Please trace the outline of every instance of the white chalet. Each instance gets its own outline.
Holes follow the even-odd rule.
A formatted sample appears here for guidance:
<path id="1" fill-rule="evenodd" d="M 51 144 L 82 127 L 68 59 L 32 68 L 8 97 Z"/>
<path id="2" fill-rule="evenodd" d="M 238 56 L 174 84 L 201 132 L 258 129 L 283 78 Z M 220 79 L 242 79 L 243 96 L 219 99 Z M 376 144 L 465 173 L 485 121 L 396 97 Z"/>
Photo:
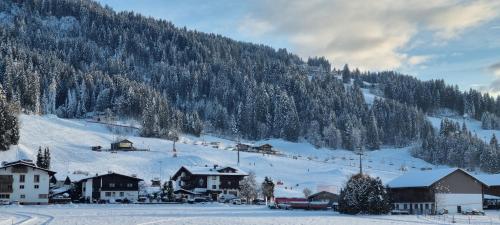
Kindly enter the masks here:
<path id="1" fill-rule="evenodd" d="M 21 160 L 9 163 L 6 163 L 0 167 L 0 201 L 17 202 L 21 204 L 48 204 L 50 176 L 54 176 L 55 172 L 42 168 L 36 166 L 32 161 L 24 160 Z"/>

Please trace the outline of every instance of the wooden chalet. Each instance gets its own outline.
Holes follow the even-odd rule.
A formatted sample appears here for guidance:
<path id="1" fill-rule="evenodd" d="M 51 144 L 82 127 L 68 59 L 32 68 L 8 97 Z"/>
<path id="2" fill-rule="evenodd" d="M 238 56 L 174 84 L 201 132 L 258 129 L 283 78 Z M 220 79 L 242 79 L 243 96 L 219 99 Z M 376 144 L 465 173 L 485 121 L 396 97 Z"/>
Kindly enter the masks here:
<path id="1" fill-rule="evenodd" d="M 96 175 L 96 176 L 83 179 L 77 182 L 77 188 L 80 193 L 80 199 L 89 202 L 103 201 L 110 202 L 114 202 L 123 201 L 127 200 L 133 202 L 137 201 L 139 196 L 139 183 L 142 179 L 130 176 L 114 173 L 109 173 L 102 175 Z"/>
<path id="2" fill-rule="evenodd" d="M 200 196 L 208 196 L 217 201 L 220 196 L 228 194 L 236 196 L 239 196 L 240 187 L 239 183 L 247 174 L 239 169 L 231 166 L 221 167 L 215 165 L 212 167 L 206 166 L 202 167 L 190 166 L 183 166 L 172 176 L 172 180 L 176 183 L 176 191 L 180 191 L 184 194 L 189 195 L 189 197 Z"/>
<path id="3" fill-rule="evenodd" d="M 133 142 L 130 141 L 126 139 L 124 139 L 114 143 L 111 143 L 111 150 L 114 151 L 130 151 L 135 150 L 134 145 L 133 147 Z"/>
<path id="4" fill-rule="evenodd" d="M 482 199 L 483 189 L 486 185 L 480 180 L 463 170 L 455 168 L 449 168 L 447 169 L 442 169 L 422 171 L 414 171 L 404 174 L 388 183 L 387 187 L 395 211 L 404 211 L 411 214 L 434 214 L 440 211 L 445 210 L 451 213 L 458 213 L 468 209 L 482 209 Z"/>

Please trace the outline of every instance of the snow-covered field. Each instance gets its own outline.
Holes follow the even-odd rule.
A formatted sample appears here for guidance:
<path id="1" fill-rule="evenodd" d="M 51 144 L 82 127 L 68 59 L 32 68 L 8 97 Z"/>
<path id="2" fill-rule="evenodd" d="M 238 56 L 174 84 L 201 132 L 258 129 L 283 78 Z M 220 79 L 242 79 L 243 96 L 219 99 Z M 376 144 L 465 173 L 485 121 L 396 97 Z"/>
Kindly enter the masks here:
<path id="1" fill-rule="evenodd" d="M 448 216 L 444 223 L 442 217 L 427 217 L 411 215 L 404 215 L 392 216 L 388 215 L 378 216 L 359 215 L 353 216 L 338 214 L 332 211 L 274 210 L 268 209 L 264 206 L 235 206 L 214 203 L 205 205 L 90 205 L 83 204 L 73 205 L 29 206 L 8 206 L 0 207 L 0 225 L 9 224 L 40 224 L 63 225 L 88 225 L 105 224 L 109 225 L 148 224 L 189 224 L 224 225 L 234 224 L 249 225 L 285 224 L 289 225 L 298 224 L 313 224 L 318 225 L 343 224 L 358 225 L 371 224 L 375 225 L 398 224 L 410 225 L 415 224 L 449 224 L 451 216 Z M 475 216 L 471 217 L 472 224 L 500 224 L 499 212 L 488 212 L 487 216 Z M 455 220 L 461 224 L 468 224 L 468 216 L 455 215 Z"/>
<path id="2" fill-rule="evenodd" d="M 366 215 L 342 215 L 332 211 L 277 210 L 268 209 L 264 206 L 237 206 L 212 203 L 203 205 L 94 205 L 83 204 L 71 205 L 27 206 L 8 206 L 0 207 L 0 225 L 15 224 L 87 225 L 103 224 L 110 225 L 115 225 L 135 224 L 139 225 L 154 224 L 217 224 L 221 225 L 232 224 L 257 224 L 261 225 L 272 224 L 313 224 L 317 225 L 336 224 L 364 225 L 369 224 L 381 225 L 390 224 L 486 224 L 496 225 L 500 224 L 500 218 L 498 212 L 487 212 L 487 216 L 473 216 L 453 215 L 428 217 L 412 215 L 384 215 L 380 216 Z M 458 223 L 451 223 L 454 219 Z"/>
<path id="3" fill-rule="evenodd" d="M 100 145 L 109 149 L 109 144 L 119 136 L 110 132 L 105 125 L 87 122 L 83 120 L 71 120 L 58 118 L 52 115 L 43 116 L 27 115 L 21 115 L 21 137 L 19 146 L 12 146 L 10 151 L 0 153 L 0 161 L 9 161 L 18 158 L 26 158 L 35 159 L 37 151 L 39 146 L 51 148 L 52 157 L 52 170 L 56 171 L 58 179 L 63 179 L 68 175 L 75 180 L 82 178 L 86 175 L 75 175 L 74 171 L 83 171 L 91 175 L 106 173 L 112 171 L 129 175 L 134 174 L 148 182 L 155 177 L 167 179 L 182 165 L 236 165 L 237 153 L 225 148 L 235 146 L 234 141 L 208 136 L 201 138 L 189 136 L 183 136 L 180 142 L 176 144 L 177 157 L 173 157 L 172 142 L 166 140 L 133 136 L 122 136 L 134 142 L 135 147 L 151 150 L 140 152 L 119 152 L 115 154 L 108 152 L 95 152 L 90 150 L 90 146 Z M 241 153 L 241 159 L 240 168 L 246 171 L 255 171 L 259 183 L 265 176 L 270 176 L 275 181 L 282 181 L 283 185 L 277 186 L 276 195 L 301 197 L 303 189 L 307 187 L 314 191 L 319 190 L 329 190 L 336 193 L 349 176 L 357 172 L 359 164 L 358 156 L 349 151 L 342 150 L 318 149 L 307 143 L 294 143 L 276 139 L 258 142 L 253 144 L 269 143 L 285 155 L 283 156 L 272 156 L 253 153 Z M 386 182 L 402 174 L 401 167 L 413 170 L 433 166 L 421 160 L 411 157 L 407 148 L 400 149 L 387 148 L 377 151 L 367 152 L 363 159 L 364 172 L 379 177 Z M 222 147 L 216 149 L 210 145 L 206 146 L 201 144 L 203 140 L 209 143 L 213 141 L 221 142 Z"/>

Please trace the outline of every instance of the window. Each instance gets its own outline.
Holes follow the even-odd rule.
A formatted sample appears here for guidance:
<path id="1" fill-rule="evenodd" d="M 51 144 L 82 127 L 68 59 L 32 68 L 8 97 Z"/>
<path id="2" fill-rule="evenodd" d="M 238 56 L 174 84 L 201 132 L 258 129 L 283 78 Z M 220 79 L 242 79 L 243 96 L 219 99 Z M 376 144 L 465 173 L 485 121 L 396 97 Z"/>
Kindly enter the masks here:
<path id="1" fill-rule="evenodd" d="M 39 185 L 34 185 L 34 189 L 39 189 Z"/>
<path id="2" fill-rule="evenodd" d="M 407 204 L 403 204 L 403 209 L 407 210 L 405 209 L 407 209 Z"/>
<path id="3" fill-rule="evenodd" d="M 395 209 L 399 210 L 399 204 L 395 204 Z"/>
<path id="4" fill-rule="evenodd" d="M 418 209 L 418 204 L 415 204 L 415 209 Z"/>
<path id="5" fill-rule="evenodd" d="M 133 184 L 131 183 L 127 183 L 127 187 L 129 188 L 133 187 Z"/>
<path id="6" fill-rule="evenodd" d="M 216 180 L 216 176 L 212 176 L 212 180 Z"/>
<path id="7" fill-rule="evenodd" d="M 21 194 L 20 197 L 21 199 L 25 199 L 25 195 L 23 194 Z"/>
<path id="8" fill-rule="evenodd" d="M 212 189 L 217 189 L 217 185 L 212 185 Z"/>
<path id="9" fill-rule="evenodd" d="M 20 185 L 19 187 L 20 189 L 24 189 L 24 185 Z"/>
<path id="10" fill-rule="evenodd" d="M 47 199 L 48 197 L 48 195 L 46 194 L 39 194 L 39 199 Z"/>
<path id="11" fill-rule="evenodd" d="M 429 204 L 427 202 L 425 205 L 425 209 L 429 209 Z"/>
<path id="12" fill-rule="evenodd" d="M 124 192 L 120 192 L 120 197 L 124 197 Z"/>
<path id="13" fill-rule="evenodd" d="M 111 192 L 105 192 L 105 196 L 107 197 L 111 197 Z"/>
<path id="14" fill-rule="evenodd" d="M 39 183 L 40 181 L 40 175 L 34 175 L 34 181 L 35 183 Z"/>
<path id="15" fill-rule="evenodd" d="M 115 187 L 115 183 L 109 183 L 109 187 L 114 188 Z"/>
<path id="16" fill-rule="evenodd" d="M 10 195 L 8 194 L 0 194 L 0 199 L 9 199 L 10 197 Z"/>
<path id="17" fill-rule="evenodd" d="M 24 183 L 25 181 L 25 175 L 20 175 L 20 177 L 19 182 Z"/>

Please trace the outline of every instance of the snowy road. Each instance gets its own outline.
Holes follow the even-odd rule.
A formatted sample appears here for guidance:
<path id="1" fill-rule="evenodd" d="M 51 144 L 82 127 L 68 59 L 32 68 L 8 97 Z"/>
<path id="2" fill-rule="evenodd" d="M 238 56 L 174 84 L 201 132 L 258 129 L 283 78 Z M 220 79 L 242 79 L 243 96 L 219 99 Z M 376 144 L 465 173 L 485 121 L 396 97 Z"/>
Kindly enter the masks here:
<path id="1" fill-rule="evenodd" d="M 449 224 L 437 218 L 429 218 L 413 216 L 356 216 L 340 215 L 331 211 L 310 211 L 294 210 L 290 211 L 276 210 L 270 210 L 261 206 L 237 206 L 218 204 L 196 205 L 82 205 L 19 206 L 10 206 L 0 207 L 0 225 L 9 224 L 32 225 L 36 224 L 65 225 L 96 225 L 100 224 L 113 225 L 126 225 L 130 224 L 145 225 L 177 224 L 192 225 L 196 224 L 211 225 L 224 225 L 235 224 L 250 225 L 257 224 L 261 225 L 282 224 L 293 225 L 312 224 L 316 225 L 337 224 L 361 225 L 370 224 L 378 225 L 387 224 L 402 224 L 406 225 L 421 224 Z M 472 220 L 483 224 L 500 224 L 500 219 L 497 220 L 499 213 L 490 217 L 477 217 Z"/>

